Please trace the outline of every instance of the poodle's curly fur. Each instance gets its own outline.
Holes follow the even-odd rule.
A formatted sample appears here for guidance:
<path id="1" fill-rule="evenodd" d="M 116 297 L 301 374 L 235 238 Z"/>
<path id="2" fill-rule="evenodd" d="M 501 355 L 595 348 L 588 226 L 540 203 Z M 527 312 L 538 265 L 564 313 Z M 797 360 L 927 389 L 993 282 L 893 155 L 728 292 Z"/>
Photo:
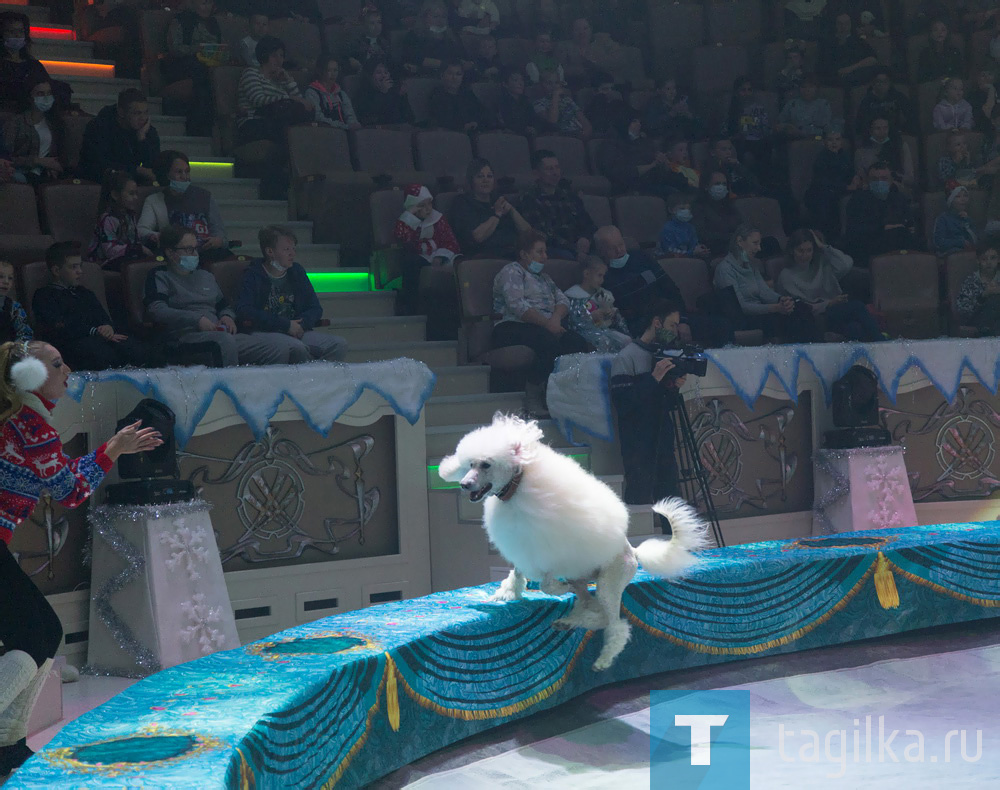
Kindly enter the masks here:
<path id="1" fill-rule="evenodd" d="M 542 432 L 536 422 L 497 413 L 492 423 L 469 433 L 460 441 L 454 454 L 442 460 L 438 472 L 444 480 L 459 481 L 474 503 L 484 499 L 484 526 L 491 541 L 514 568 L 492 599 L 506 601 L 521 598 L 528 578 L 539 581 L 542 590 L 555 595 L 574 590 L 577 602 L 570 614 L 552 624 L 557 628 L 605 629 L 605 644 L 593 667 L 597 671 L 609 668 L 629 640 L 630 626 L 620 615 L 621 595 L 641 562 L 647 573 L 666 578 L 678 578 L 697 562 L 694 552 L 708 545 L 707 526 L 689 505 L 677 498 L 655 503 L 653 510 L 669 518 L 673 531 L 672 540 L 652 539 L 633 549 L 627 538 L 629 511 L 612 489 L 565 456 L 542 444 Z M 591 597 L 586 583 L 597 578 L 597 597 Z"/>

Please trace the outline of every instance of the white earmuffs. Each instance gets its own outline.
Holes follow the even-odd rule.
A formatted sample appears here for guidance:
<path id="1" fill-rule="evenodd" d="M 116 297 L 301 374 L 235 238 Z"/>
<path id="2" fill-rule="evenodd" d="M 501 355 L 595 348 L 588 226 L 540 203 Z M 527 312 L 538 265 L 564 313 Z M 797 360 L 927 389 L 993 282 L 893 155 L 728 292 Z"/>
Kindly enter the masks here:
<path id="1" fill-rule="evenodd" d="M 48 370 L 44 362 L 34 356 L 26 356 L 13 364 L 11 368 L 11 382 L 16 390 L 20 392 L 34 392 L 46 382 L 48 375 Z"/>

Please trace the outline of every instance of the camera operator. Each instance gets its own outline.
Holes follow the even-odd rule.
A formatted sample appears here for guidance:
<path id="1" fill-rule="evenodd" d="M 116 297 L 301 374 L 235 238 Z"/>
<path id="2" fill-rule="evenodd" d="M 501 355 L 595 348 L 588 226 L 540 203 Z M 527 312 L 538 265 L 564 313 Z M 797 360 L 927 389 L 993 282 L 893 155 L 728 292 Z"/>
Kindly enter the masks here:
<path id="1" fill-rule="evenodd" d="M 669 358 L 654 359 L 664 349 L 677 348 L 677 329 L 680 322 L 680 305 L 666 300 L 658 300 L 651 304 L 645 315 L 643 333 L 615 356 L 611 370 L 611 398 L 617 412 L 621 450 L 625 475 L 624 500 L 627 504 L 651 504 L 665 497 L 679 495 L 678 468 L 675 456 L 675 441 L 673 421 L 666 411 L 680 399 L 679 390 L 686 378 L 669 375 L 675 363 Z"/>

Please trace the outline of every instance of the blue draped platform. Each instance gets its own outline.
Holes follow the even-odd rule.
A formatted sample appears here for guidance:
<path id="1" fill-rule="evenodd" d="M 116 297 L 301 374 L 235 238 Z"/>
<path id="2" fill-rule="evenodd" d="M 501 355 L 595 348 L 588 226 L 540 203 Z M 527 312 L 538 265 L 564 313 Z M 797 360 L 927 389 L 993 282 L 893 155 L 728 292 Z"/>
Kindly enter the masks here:
<path id="1" fill-rule="evenodd" d="M 433 751 L 494 725 L 558 704 L 599 685 L 680 668 L 805 649 L 949 623 L 993 617 L 1000 602 L 1000 521 L 877 531 L 736 546 L 705 552 L 703 565 L 681 584 L 662 583 L 640 573 L 624 594 L 623 607 L 633 626 L 633 638 L 610 671 L 595 674 L 590 667 L 602 643 L 600 633 L 553 631 L 551 622 L 567 613 L 572 600 L 531 592 L 520 603 L 487 603 L 492 584 L 354 611 L 284 631 L 265 640 L 169 669 L 144 680 L 64 728 L 49 745 L 13 776 L 6 790 L 30 788 L 308 788 L 357 787 Z"/>

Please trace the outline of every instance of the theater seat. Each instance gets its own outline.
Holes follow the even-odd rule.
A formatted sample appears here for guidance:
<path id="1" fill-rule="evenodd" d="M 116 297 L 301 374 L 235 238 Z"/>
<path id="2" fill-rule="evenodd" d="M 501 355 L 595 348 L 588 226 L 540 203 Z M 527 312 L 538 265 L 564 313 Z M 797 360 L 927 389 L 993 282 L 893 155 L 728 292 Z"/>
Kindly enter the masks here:
<path id="1" fill-rule="evenodd" d="M 553 135 L 535 137 L 534 150 L 551 150 L 558 158 L 563 176 L 572 181 L 573 186 L 581 192 L 592 195 L 608 195 L 611 190 L 611 183 L 606 177 L 593 174 L 588 165 L 586 149 L 582 140 L 572 137 Z"/>
<path id="2" fill-rule="evenodd" d="M 92 238 L 98 214 L 101 186 L 89 183 L 65 183 L 44 185 L 39 190 L 41 203 L 46 226 L 50 234 L 58 241 L 71 241 L 86 245 Z"/>
<path id="3" fill-rule="evenodd" d="M 402 186 L 411 183 L 420 183 L 433 186 L 433 176 L 425 172 L 418 172 L 414 163 L 413 154 L 412 134 L 408 131 L 387 129 L 361 129 L 352 133 L 357 170 L 369 173 L 377 183 L 383 175 L 390 183 Z"/>
<path id="4" fill-rule="evenodd" d="M 936 256 L 924 253 L 908 253 L 903 252 L 877 256 L 870 263 L 873 301 L 876 307 L 885 317 L 890 335 L 917 339 L 934 338 L 940 334 L 939 305 L 939 269 Z"/>
<path id="5" fill-rule="evenodd" d="M 957 297 L 966 278 L 978 269 L 978 261 L 974 250 L 953 253 L 947 257 L 945 265 L 946 297 L 948 302 L 949 322 L 949 330 L 951 335 L 961 337 L 975 337 L 979 334 L 976 327 L 963 324 L 963 320 L 957 310 Z"/>
<path id="6" fill-rule="evenodd" d="M 32 307 L 32 300 L 35 293 L 38 289 L 50 283 L 52 278 L 44 261 L 33 261 L 22 267 L 20 271 L 21 280 L 20 293 L 23 298 L 22 304 L 27 314 L 29 322 L 34 325 L 35 319 Z M 108 311 L 107 296 L 105 286 L 104 272 L 98 263 L 84 261 L 83 266 L 83 276 L 80 284 L 93 292 L 104 309 Z"/>
<path id="7" fill-rule="evenodd" d="M 439 130 L 418 132 L 415 137 L 415 148 L 417 165 L 421 171 L 427 172 L 437 179 L 451 179 L 455 187 L 464 186 L 466 169 L 473 156 L 471 142 L 468 135 L 460 132 Z M 507 175 L 494 168 L 497 179 Z M 440 186 L 445 187 L 443 181 Z"/>
<path id="8" fill-rule="evenodd" d="M 459 359 L 468 364 L 485 364 L 491 366 L 491 391 L 509 391 L 523 388 L 527 369 L 534 361 L 534 351 L 526 346 L 510 346 L 498 349 L 491 349 L 491 339 L 494 319 L 493 308 L 493 282 L 496 275 L 510 261 L 493 259 L 463 259 L 456 264 L 456 275 L 458 284 L 461 313 L 461 327 L 459 331 Z"/>
<path id="9" fill-rule="evenodd" d="M 667 221 L 667 211 L 665 202 L 661 198 L 653 196 L 620 196 L 612 199 L 612 205 L 617 225 L 623 236 L 634 240 L 644 247 L 651 248 L 657 245 L 660 232 Z"/>

